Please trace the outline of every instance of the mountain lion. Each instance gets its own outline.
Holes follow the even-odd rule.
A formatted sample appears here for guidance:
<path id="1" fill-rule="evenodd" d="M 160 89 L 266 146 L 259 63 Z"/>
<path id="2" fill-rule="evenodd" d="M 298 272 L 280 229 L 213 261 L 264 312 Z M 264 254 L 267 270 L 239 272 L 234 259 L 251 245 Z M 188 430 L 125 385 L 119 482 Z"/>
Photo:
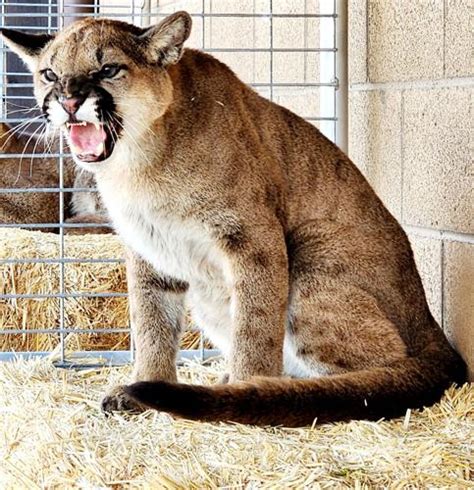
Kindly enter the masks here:
<path id="1" fill-rule="evenodd" d="M 39 154 L 58 151 L 58 142 L 47 141 L 29 134 L 23 134 L 16 128 L 12 128 L 0 122 L 0 188 L 26 190 L 26 192 L 0 192 L 0 224 L 20 225 L 39 224 L 57 224 L 60 220 L 60 204 L 59 187 L 60 181 L 58 157 L 8 157 L 8 155 Z M 63 218 L 67 224 L 101 224 L 105 226 L 89 227 L 65 227 L 65 234 L 112 233 L 112 231 L 106 224 L 108 220 L 105 210 L 96 192 L 78 191 L 76 192 L 64 192 L 64 209 Z M 94 174 L 77 168 L 70 159 L 65 159 L 63 166 L 63 188 L 95 188 Z M 40 231 L 57 233 L 60 228 L 54 226 L 34 228 Z M 49 188 L 53 192 L 31 192 L 36 188 Z"/>
<path id="2" fill-rule="evenodd" d="M 6 44 L 22 57 L 34 74 L 35 94 L 50 124 L 63 130 L 78 165 L 94 173 L 100 193 L 115 228 L 129 249 L 127 260 L 132 321 L 137 349 L 132 385 L 116 387 L 101 403 L 105 411 L 151 407 L 190 419 L 293 426 L 340 420 L 389 418 L 436 402 L 451 383 L 466 380 L 466 365 L 452 348 L 430 313 L 406 235 L 347 156 L 313 126 L 286 109 L 263 98 L 239 80 L 227 66 L 204 52 L 182 48 L 192 28 L 190 15 L 179 11 L 148 29 L 108 19 L 83 19 L 54 35 L 33 35 L 2 29 Z M 228 360 L 228 384 L 197 386 L 177 383 L 175 362 L 185 306 L 189 307 L 194 319 Z"/>

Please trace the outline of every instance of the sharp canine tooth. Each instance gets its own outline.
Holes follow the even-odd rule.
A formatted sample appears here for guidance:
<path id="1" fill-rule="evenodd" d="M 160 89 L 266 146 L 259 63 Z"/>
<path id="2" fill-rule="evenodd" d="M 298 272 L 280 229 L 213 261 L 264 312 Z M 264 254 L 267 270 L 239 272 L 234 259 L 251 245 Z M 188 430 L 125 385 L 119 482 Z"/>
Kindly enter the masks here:
<path id="1" fill-rule="evenodd" d="M 104 149 L 104 144 L 105 143 L 101 142 L 96 147 L 94 151 L 95 155 L 101 155 L 103 153 Z"/>
<path id="2" fill-rule="evenodd" d="M 71 143 L 70 145 L 71 149 L 75 154 L 79 154 L 81 153 L 81 149 L 75 146 L 75 145 Z"/>
<path id="3" fill-rule="evenodd" d="M 101 124 L 97 122 L 95 122 L 94 125 L 97 131 L 98 130 L 99 132 L 101 125 Z"/>

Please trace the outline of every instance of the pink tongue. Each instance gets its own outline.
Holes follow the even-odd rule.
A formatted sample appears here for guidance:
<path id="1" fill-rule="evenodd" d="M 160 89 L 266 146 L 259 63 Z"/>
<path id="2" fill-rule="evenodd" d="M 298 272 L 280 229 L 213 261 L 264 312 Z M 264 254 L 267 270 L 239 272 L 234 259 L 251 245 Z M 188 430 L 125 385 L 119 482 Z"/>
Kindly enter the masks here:
<path id="1" fill-rule="evenodd" d="M 85 125 L 71 125 L 69 135 L 72 143 L 77 150 L 82 154 L 96 154 L 97 149 L 101 143 L 105 142 L 107 136 L 105 131 L 102 126 L 102 124 L 98 130 L 93 123 L 88 123 Z"/>

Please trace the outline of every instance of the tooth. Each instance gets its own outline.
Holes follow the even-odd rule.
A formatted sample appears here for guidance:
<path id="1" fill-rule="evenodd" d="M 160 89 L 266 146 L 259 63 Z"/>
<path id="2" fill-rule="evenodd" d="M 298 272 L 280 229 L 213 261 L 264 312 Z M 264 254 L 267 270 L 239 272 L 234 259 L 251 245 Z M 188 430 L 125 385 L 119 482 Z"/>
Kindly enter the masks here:
<path id="1" fill-rule="evenodd" d="M 78 154 L 80 154 L 82 150 L 80 150 L 82 149 L 76 146 L 72 143 L 70 143 L 70 147 L 73 152 L 73 153 Z"/>
<path id="2" fill-rule="evenodd" d="M 94 152 L 95 155 L 101 155 L 103 153 L 104 149 L 104 143 L 102 142 L 98 144 L 95 149 Z"/>
<path id="3" fill-rule="evenodd" d="M 99 122 L 94 122 L 96 123 L 93 123 L 97 131 L 100 131 L 101 125 Z"/>

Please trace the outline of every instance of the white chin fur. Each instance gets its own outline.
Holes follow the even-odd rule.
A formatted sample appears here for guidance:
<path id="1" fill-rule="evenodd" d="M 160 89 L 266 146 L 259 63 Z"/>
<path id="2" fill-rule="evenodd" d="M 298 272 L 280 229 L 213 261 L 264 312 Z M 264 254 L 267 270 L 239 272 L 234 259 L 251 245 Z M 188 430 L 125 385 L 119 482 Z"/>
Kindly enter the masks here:
<path id="1" fill-rule="evenodd" d="M 68 121 L 69 117 L 61 105 L 57 100 L 52 100 L 49 104 L 47 111 L 50 121 L 53 126 L 57 128 L 61 128 Z"/>

